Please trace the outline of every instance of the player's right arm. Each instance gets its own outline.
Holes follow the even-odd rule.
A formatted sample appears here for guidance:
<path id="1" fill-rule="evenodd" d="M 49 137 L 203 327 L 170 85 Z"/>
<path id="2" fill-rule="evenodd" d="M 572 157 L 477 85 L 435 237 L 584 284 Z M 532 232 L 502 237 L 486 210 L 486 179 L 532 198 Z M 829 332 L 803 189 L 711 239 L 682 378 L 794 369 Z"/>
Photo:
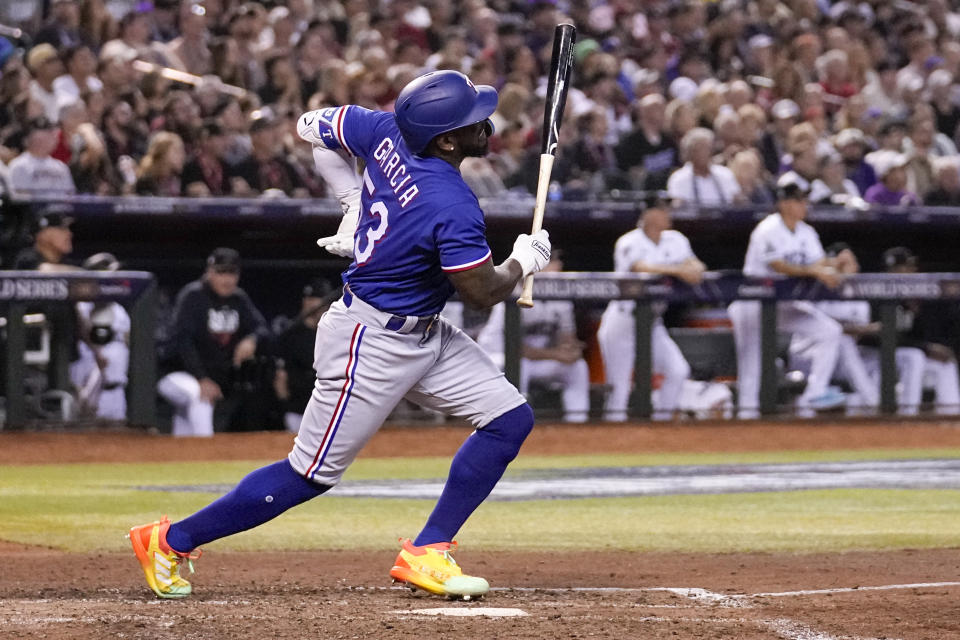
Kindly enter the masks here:
<path id="1" fill-rule="evenodd" d="M 791 263 L 783 260 L 774 260 L 768 263 L 769 267 L 778 273 L 791 277 L 808 277 L 815 278 L 831 289 L 839 286 L 841 277 L 831 263 L 830 258 L 823 258 L 815 262 L 804 265 Z"/>
<path id="2" fill-rule="evenodd" d="M 541 230 L 535 234 L 520 234 L 516 240 L 511 255 L 499 265 L 494 266 L 489 259 L 469 269 L 446 272 L 464 303 L 475 308 L 488 308 L 507 299 L 520 281 L 526 276 L 539 271 L 549 262 L 551 247 L 547 230 Z"/>

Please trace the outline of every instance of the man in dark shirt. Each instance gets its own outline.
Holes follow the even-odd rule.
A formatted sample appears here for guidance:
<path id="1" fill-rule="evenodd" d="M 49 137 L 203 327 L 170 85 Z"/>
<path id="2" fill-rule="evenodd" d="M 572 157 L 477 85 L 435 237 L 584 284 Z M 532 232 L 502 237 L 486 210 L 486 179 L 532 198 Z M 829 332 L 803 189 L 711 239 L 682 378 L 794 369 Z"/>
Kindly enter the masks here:
<path id="1" fill-rule="evenodd" d="M 57 271 L 62 270 L 78 270 L 79 268 L 69 257 L 73 250 L 73 235 L 70 227 L 73 222 L 73 218 L 53 213 L 41 215 L 37 220 L 33 245 L 21 250 L 14 259 L 13 268 L 19 270 Z"/>
<path id="2" fill-rule="evenodd" d="M 638 126 L 620 141 L 614 150 L 619 170 L 633 174 L 637 178 L 638 186 L 643 189 L 656 191 L 665 189 L 667 180 L 671 172 L 679 166 L 676 142 L 665 130 L 665 98 L 659 94 L 649 94 L 640 101 Z"/>
<path id="3" fill-rule="evenodd" d="M 252 121 L 250 131 L 252 149 L 249 156 L 231 167 L 230 173 L 231 189 L 235 195 L 256 195 L 271 190 L 279 190 L 289 196 L 307 198 L 310 194 L 299 174 L 283 154 L 283 141 L 278 121 L 272 116 L 264 113 Z"/>
<path id="4" fill-rule="evenodd" d="M 304 287 L 301 303 L 301 311 L 288 327 L 277 336 L 273 343 L 273 354 L 276 360 L 276 371 L 274 381 L 274 390 L 282 406 L 286 430 L 296 433 L 299 429 L 304 409 L 314 388 L 316 377 L 314 366 L 314 347 L 318 322 L 333 300 L 340 295 L 327 280 L 316 279 Z"/>
<path id="5" fill-rule="evenodd" d="M 238 287 L 240 272 L 240 256 L 234 249 L 218 248 L 207 259 L 207 268 L 203 277 L 185 286 L 177 295 L 167 351 L 161 355 L 161 365 L 166 375 L 158 382 L 158 391 L 175 409 L 172 432 L 174 436 L 210 437 L 214 431 L 214 407 L 220 400 L 232 400 L 234 375 L 243 362 L 255 356 L 258 340 L 267 333 L 265 320 L 244 291 Z M 226 403 L 220 417 L 227 423 L 231 418 L 230 409 L 234 403 Z"/>

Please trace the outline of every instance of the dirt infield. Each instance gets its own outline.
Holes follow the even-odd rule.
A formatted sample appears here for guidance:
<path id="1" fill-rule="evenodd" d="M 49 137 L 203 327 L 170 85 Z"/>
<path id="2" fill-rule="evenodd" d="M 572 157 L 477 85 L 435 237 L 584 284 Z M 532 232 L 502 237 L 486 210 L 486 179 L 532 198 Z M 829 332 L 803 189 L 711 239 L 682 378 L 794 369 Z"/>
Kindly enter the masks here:
<path id="1" fill-rule="evenodd" d="M 306 552 L 262 553 L 208 552 L 198 565 L 195 596 L 186 601 L 157 601 L 147 590 L 132 554 L 66 554 L 48 549 L 0 542 L 0 637 L 27 638 L 458 638 L 582 638 L 851 640 L 856 639 L 948 640 L 960 637 L 960 553 L 957 549 L 889 552 L 855 552 L 832 555 L 766 554 L 682 554 L 603 552 L 524 553 L 461 551 L 457 558 L 471 571 L 489 578 L 495 590 L 479 603 L 459 603 L 419 596 L 390 585 L 386 574 L 394 553 Z M 907 426 L 889 423 L 880 425 L 711 425 L 640 427 L 538 427 L 521 455 L 572 453 L 959 447 L 960 431 L 956 424 L 924 423 Z M 137 461 L 152 457 L 164 438 L 119 430 L 111 433 L 0 433 L 0 464 Z M 270 458 L 284 456 L 291 443 L 288 433 L 230 434 L 177 447 L 183 460 Z M 467 432 L 460 428 L 414 428 L 384 429 L 366 449 L 365 456 L 452 454 Z M 481 616 L 426 615 L 417 611 L 440 608 L 447 614 L 487 613 Z"/>

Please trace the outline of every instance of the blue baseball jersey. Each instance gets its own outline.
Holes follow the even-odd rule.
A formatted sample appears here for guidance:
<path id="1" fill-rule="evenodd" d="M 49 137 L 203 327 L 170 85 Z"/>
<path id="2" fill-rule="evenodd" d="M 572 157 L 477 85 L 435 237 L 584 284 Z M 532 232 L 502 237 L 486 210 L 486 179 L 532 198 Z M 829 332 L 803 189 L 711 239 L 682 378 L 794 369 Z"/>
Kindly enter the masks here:
<path id="1" fill-rule="evenodd" d="M 354 105 L 321 109 L 313 125 L 328 148 L 345 150 L 367 162 L 363 177 L 362 208 L 354 240 L 354 261 L 343 274 L 343 280 L 355 295 L 381 311 L 395 314 L 424 316 L 439 313 L 455 290 L 446 274 L 475 268 L 491 258 L 491 252 L 486 239 L 484 217 L 477 198 L 464 181 L 458 169 L 442 159 L 418 157 L 409 151 L 391 113 L 368 110 Z"/>

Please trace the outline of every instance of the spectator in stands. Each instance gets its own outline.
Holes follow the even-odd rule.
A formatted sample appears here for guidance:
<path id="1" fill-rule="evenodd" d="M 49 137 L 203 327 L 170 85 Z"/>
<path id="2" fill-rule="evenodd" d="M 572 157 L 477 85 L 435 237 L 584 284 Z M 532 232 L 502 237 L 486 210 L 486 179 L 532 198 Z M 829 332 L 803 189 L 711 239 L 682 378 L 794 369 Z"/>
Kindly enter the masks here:
<path id="1" fill-rule="evenodd" d="M 286 53 L 274 53 L 263 62 L 268 79 L 258 92 L 263 105 L 273 106 L 277 110 L 289 108 L 302 112 L 304 102 L 301 96 L 301 84 L 291 60 Z"/>
<path id="2" fill-rule="evenodd" d="M 124 15 L 119 22 L 119 37 L 105 43 L 100 52 L 100 60 L 116 58 L 129 62 L 135 59 L 139 59 L 169 67 L 168 61 L 162 50 L 162 45 L 154 46 L 150 28 L 150 17 L 148 12 L 140 11 L 138 7 Z"/>
<path id="3" fill-rule="evenodd" d="M 96 76 L 97 62 L 92 50 L 88 45 L 81 43 L 66 48 L 61 54 L 61 59 L 66 73 L 56 78 L 51 85 L 60 105 L 66 102 L 79 100 L 83 91 L 100 91 L 104 88 L 102 81 Z"/>
<path id="4" fill-rule="evenodd" d="M 57 271 L 62 270 L 76 270 L 76 265 L 69 256 L 73 250 L 73 235 L 70 227 L 73 222 L 73 218 L 54 213 L 48 213 L 40 216 L 36 221 L 33 245 L 20 251 L 14 259 L 13 268 L 19 270 Z"/>
<path id="5" fill-rule="evenodd" d="M 879 109 L 884 116 L 890 118 L 897 118 L 905 116 L 905 106 L 899 96 L 897 85 L 897 78 L 898 64 L 891 58 L 886 58 L 877 63 L 874 68 L 875 74 L 873 79 L 869 81 L 863 89 L 863 93 L 869 104 L 873 107 Z"/>
<path id="6" fill-rule="evenodd" d="M 779 274 L 795 277 L 812 277 L 829 287 L 834 289 L 840 282 L 832 259 L 826 257 L 817 232 L 805 222 L 810 184 L 795 172 L 790 171 L 777 180 L 777 211 L 764 218 L 751 233 L 743 269 L 744 276 L 763 277 Z M 801 415 L 810 417 L 815 409 L 840 407 L 845 401 L 844 395 L 829 391 L 828 385 L 836 365 L 842 329 L 839 324 L 808 300 L 777 303 L 777 326 L 782 331 L 790 332 L 795 338 L 808 342 L 811 365 L 806 387 L 797 404 Z M 737 350 L 738 374 L 738 410 L 741 418 L 752 419 L 758 417 L 760 377 L 760 302 L 736 300 L 728 308 Z"/>
<path id="7" fill-rule="evenodd" d="M 251 141 L 249 133 L 250 122 L 245 116 L 237 98 L 230 96 L 224 96 L 216 107 L 212 115 L 215 122 L 221 127 L 228 139 L 227 147 L 225 152 L 224 159 L 228 165 L 235 165 L 249 156 L 251 151 Z"/>
<path id="8" fill-rule="evenodd" d="M 55 123 L 57 119 L 59 106 L 53 83 L 62 73 L 63 67 L 56 50 L 52 45 L 44 43 L 34 46 L 30 51 L 27 57 L 27 66 L 34 78 L 30 84 L 30 94 L 32 98 L 42 104 L 47 119 Z"/>
<path id="9" fill-rule="evenodd" d="M 192 156 L 185 164 L 182 176 L 183 195 L 194 197 L 213 196 L 224 196 L 230 194 L 230 185 L 228 175 L 228 168 L 223 159 L 228 143 L 228 139 L 222 127 L 211 119 L 205 123 L 201 131 L 200 140 Z"/>
<path id="10" fill-rule="evenodd" d="M 49 44 L 56 49 L 73 46 L 81 42 L 79 9 L 77 0 L 53 0 L 50 4 L 50 16 L 34 39 L 35 44 Z"/>
<path id="11" fill-rule="evenodd" d="M 764 156 L 764 164 L 768 172 L 774 175 L 779 175 L 781 158 L 788 153 L 788 141 L 789 133 L 799 121 L 800 108 L 794 100 L 783 99 L 776 102 L 771 109 L 772 126 L 761 146 Z"/>
<path id="12" fill-rule="evenodd" d="M 573 161 L 571 179 L 575 181 L 589 192 L 604 192 L 611 188 L 627 188 L 629 185 L 617 167 L 613 148 L 607 141 L 609 122 L 604 109 L 600 107 L 596 107 L 578 116 L 576 129 L 577 136 L 571 147 Z"/>
<path id="13" fill-rule="evenodd" d="M 741 150 L 730 160 L 729 167 L 737 181 L 741 192 L 745 196 L 746 202 L 755 205 L 772 205 L 774 201 L 772 192 L 763 175 L 763 168 L 759 153 L 753 148 Z"/>
<path id="14" fill-rule="evenodd" d="M 907 178 L 906 167 L 909 159 L 902 153 L 891 151 L 883 151 L 876 154 L 873 158 L 873 163 L 880 181 L 868 189 L 863 198 L 869 203 L 891 206 L 913 206 L 921 204 L 918 196 L 914 193 L 907 190 Z"/>
<path id="15" fill-rule="evenodd" d="M 642 97 L 636 110 L 638 119 L 636 128 L 621 139 L 614 149 L 618 168 L 630 174 L 635 188 L 647 190 L 665 190 L 670 173 L 678 166 L 678 155 L 675 141 L 667 129 L 666 106 L 665 98 L 659 92 Z"/>
<path id="16" fill-rule="evenodd" d="M 57 143 L 50 156 L 68 165 L 71 161 L 73 139 L 80 125 L 88 121 L 85 104 L 77 99 L 69 102 L 64 102 L 59 109 Z"/>
<path id="17" fill-rule="evenodd" d="M 98 65 L 97 76 L 104 84 L 102 92 L 107 105 L 111 105 L 118 101 L 132 102 L 132 98 L 138 91 L 136 84 L 136 76 L 129 60 L 118 57 L 105 58 L 101 56 Z"/>
<path id="18" fill-rule="evenodd" d="M 960 207 L 960 158 L 955 156 L 937 158 L 933 159 L 934 183 L 934 188 L 923 197 L 924 203 L 929 206 L 943 206 Z"/>
<path id="19" fill-rule="evenodd" d="M 637 228 L 620 237 L 614 247 L 614 270 L 619 273 L 639 272 L 671 276 L 691 285 L 700 284 L 706 267 L 694 254 L 687 237 L 671 228 L 672 224 L 669 205 L 662 192 L 648 195 Z M 634 302 L 610 301 L 603 315 L 597 335 L 603 358 L 607 383 L 611 388 L 604 411 L 605 420 L 621 421 L 626 419 L 628 401 L 632 384 L 635 349 Z M 675 417 L 684 383 L 690 374 L 690 367 L 677 345 L 670 337 L 660 317 L 666 306 L 658 304 L 651 337 L 653 372 L 663 378 L 654 406 L 654 418 L 666 420 Z"/>
<path id="20" fill-rule="evenodd" d="M 820 155 L 819 159 L 819 170 L 817 178 L 813 181 L 809 198 L 812 203 L 819 204 L 846 204 L 860 198 L 860 193 L 854 182 L 846 177 L 845 168 L 842 156 L 837 151 L 829 151 Z"/>
<path id="21" fill-rule="evenodd" d="M 317 327 L 319 320 L 330 304 L 334 288 L 328 281 L 318 278 L 306 285 L 303 290 L 299 314 L 272 340 L 271 353 L 276 360 L 276 371 L 274 381 L 274 390 L 281 403 L 285 426 L 288 431 L 296 433 L 299 429 L 303 410 L 314 388 L 317 376 L 313 367 Z"/>
<path id="22" fill-rule="evenodd" d="M 162 129 L 177 134 L 186 146 L 192 151 L 193 144 L 199 137 L 199 133 L 203 123 L 199 106 L 189 91 L 175 90 L 168 95 L 164 107 L 162 117 Z"/>
<path id="23" fill-rule="evenodd" d="M 104 141 L 99 131 L 89 122 L 82 122 L 71 139 L 71 152 L 70 169 L 78 192 L 99 195 L 116 195 L 123 192 L 123 179 L 109 161 Z"/>
<path id="24" fill-rule="evenodd" d="M 79 13 L 80 17 L 79 23 L 80 39 L 91 46 L 98 51 L 104 43 L 115 37 L 117 30 L 116 21 L 106 6 L 105 0 L 84 0 L 81 4 Z"/>
<path id="25" fill-rule="evenodd" d="M 128 381 L 130 317 L 122 305 L 116 302 L 80 302 L 76 305 L 79 339 L 77 343 L 78 357 L 70 366 L 70 374 L 82 411 L 88 411 L 99 418 L 119 421 L 126 420 L 127 404 L 125 394 Z M 119 261 L 112 254 L 104 252 L 93 255 L 83 262 L 82 267 L 87 270 L 109 272 L 119 270 Z"/>
<path id="26" fill-rule="evenodd" d="M 309 194 L 297 171 L 282 154 L 282 138 L 278 133 L 279 122 L 269 113 L 265 111 L 258 113 L 250 125 L 250 134 L 252 149 L 249 157 L 233 166 L 230 171 L 231 191 L 236 194 L 256 195 L 271 190 L 276 190 L 290 196 L 306 198 Z"/>
<path id="27" fill-rule="evenodd" d="M 73 194 L 76 190 L 69 168 L 62 162 L 50 156 L 57 145 L 58 130 L 55 124 L 41 116 L 28 123 L 25 144 L 25 151 L 14 159 L 9 166 L 9 185 L 14 194 L 24 196 L 52 196 Z"/>
<path id="28" fill-rule="evenodd" d="M 138 166 L 135 192 L 140 195 L 172 197 L 182 195 L 182 176 L 185 160 L 185 152 L 183 143 L 180 137 L 174 133 L 166 131 L 161 131 L 156 133 L 151 137 L 147 152 Z"/>
<path id="29" fill-rule="evenodd" d="M 211 437 L 217 428 L 229 425 L 237 398 L 231 383 L 237 369 L 256 354 L 258 340 L 265 335 L 265 321 L 248 296 L 238 285 L 240 274 L 240 256 L 234 249 L 218 248 L 209 255 L 204 276 L 181 289 L 177 296 L 172 318 L 169 343 L 161 353 L 161 366 L 165 374 L 158 383 L 158 391 L 174 408 L 172 435 L 176 437 Z M 215 421 L 215 404 L 222 408 Z"/>
<path id="30" fill-rule="evenodd" d="M 141 128 L 142 124 L 135 119 L 131 105 L 123 100 L 107 105 L 103 117 L 104 141 L 109 161 L 121 172 L 122 185 L 121 192 L 133 191 L 136 180 L 136 169 L 138 161 L 146 154 L 147 132 Z"/>
<path id="31" fill-rule="evenodd" d="M 685 203 L 697 206 L 713 206 L 734 204 L 743 200 L 739 186 L 732 172 L 728 168 L 711 162 L 715 135 L 708 129 L 697 127 L 688 132 L 681 141 L 681 155 L 686 163 L 668 178 L 667 189 L 670 197 Z"/>
<path id="32" fill-rule="evenodd" d="M 860 194 L 864 194 L 867 190 L 877 182 L 876 174 L 873 167 L 864 160 L 867 149 L 867 143 L 862 131 L 854 128 L 850 128 L 841 130 L 834 138 L 835 147 L 841 155 L 845 168 L 846 178 L 852 181 Z"/>
<path id="33" fill-rule="evenodd" d="M 562 392 L 563 418 L 564 422 L 586 422 L 589 410 L 589 370 L 583 355 L 584 344 L 577 338 L 573 303 L 569 301 L 547 301 L 536 304 L 533 309 L 525 310 L 521 317 L 523 335 L 522 340 L 519 390 L 526 395 L 529 391 L 531 381 L 551 381 L 560 383 Z M 478 336 L 477 342 L 502 369 L 504 362 L 504 327 L 505 303 L 499 303 L 491 309 L 490 317 Z M 562 272 L 563 264 L 560 249 L 553 248 L 551 259 L 544 272 Z"/>
<path id="34" fill-rule="evenodd" d="M 213 70 L 212 54 L 209 45 L 210 34 L 207 25 L 207 11 L 203 4 L 190 2 L 186 2 L 181 5 L 179 13 L 179 35 L 166 45 L 167 56 L 171 65 L 176 68 L 195 75 L 202 76 L 210 74 Z"/>

